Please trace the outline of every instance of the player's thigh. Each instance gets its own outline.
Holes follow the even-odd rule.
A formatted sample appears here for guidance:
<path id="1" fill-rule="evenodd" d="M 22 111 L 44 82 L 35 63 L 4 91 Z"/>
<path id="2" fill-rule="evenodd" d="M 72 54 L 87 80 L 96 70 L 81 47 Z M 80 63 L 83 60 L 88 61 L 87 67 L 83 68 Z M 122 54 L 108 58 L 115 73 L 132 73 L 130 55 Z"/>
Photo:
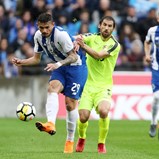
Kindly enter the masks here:
<path id="1" fill-rule="evenodd" d="M 97 92 L 94 98 L 94 107 L 97 113 L 99 113 L 99 110 L 103 109 L 101 110 L 108 109 L 109 111 L 111 104 L 110 105 L 111 101 L 112 92 L 110 88 L 107 89 L 101 90 L 100 90 Z"/>
<path id="2" fill-rule="evenodd" d="M 154 94 L 156 92 L 159 91 L 159 82 L 155 81 L 152 81 L 152 88 Z"/>
<path id="3" fill-rule="evenodd" d="M 65 84 L 65 78 L 63 72 L 64 72 L 64 68 L 62 67 L 61 67 L 57 69 L 53 71 L 52 71 L 49 81 L 49 87 L 50 91 L 56 92 L 59 93 L 63 91 Z"/>
<path id="4" fill-rule="evenodd" d="M 63 87 L 62 83 L 58 80 L 53 80 L 49 82 L 48 92 L 54 92 L 58 93 L 62 92 L 63 88 Z"/>
<path id="5" fill-rule="evenodd" d="M 155 92 L 159 90 L 159 74 L 158 70 L 156 71 L 157 70 L 152 70 L 152 81 L 151 79 L 152 88 L 153 92 Z"/>
<path id="6" fill-rule="evenodd" d="M 86 110 L 91 111 L 93 107 L 93 99 L 94 101 L 93 96 L 89 91 L 86 90 L 88 89 L 84 89 L 83 94 L 82 92 L 81 100 L 80 98 L 79 103 L 78 110 Z"/>
<path id="7" fill-rule="evenodd" d="M 85 83 L 87 78 L 87 71 L 86 66 L 68 66 L 66 70 L 65 83 L 64 91 L 63 91 L 65 96 L 75 99 L 79 99 L 81 96 L 84 86 Z"/>

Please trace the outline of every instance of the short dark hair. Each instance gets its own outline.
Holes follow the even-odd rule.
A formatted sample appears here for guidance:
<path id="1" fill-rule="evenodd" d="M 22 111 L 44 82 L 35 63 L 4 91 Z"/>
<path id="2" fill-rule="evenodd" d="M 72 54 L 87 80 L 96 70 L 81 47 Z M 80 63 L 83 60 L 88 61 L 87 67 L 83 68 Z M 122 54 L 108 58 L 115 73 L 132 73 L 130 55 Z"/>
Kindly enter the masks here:
<path id="1" fill-rule="evenodd" d="M 101 24 L 105 19 L 108 20 L 113 21 L 113 28 L 115 28 L 116 24 L 114 18 L 110 16 L 104 16 L 104 18 L 103 16 L 99 22 L 100 26 Z"/>
<path id="2" fill-rule="evenodd" d="M 45 23 L 51 21 L 52 21 L 52 16 L 50 14 L 46 13 L 41 13 L 38 17 L 37 21 L 40 22 Z"/>

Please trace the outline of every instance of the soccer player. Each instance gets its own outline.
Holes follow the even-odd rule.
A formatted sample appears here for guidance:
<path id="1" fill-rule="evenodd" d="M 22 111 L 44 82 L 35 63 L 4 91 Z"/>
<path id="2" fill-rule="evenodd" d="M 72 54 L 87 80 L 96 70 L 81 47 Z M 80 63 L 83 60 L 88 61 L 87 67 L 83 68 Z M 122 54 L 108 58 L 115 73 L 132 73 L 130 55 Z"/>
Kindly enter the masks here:
<path id="1" fill-rule="evenodd" d="M 97 34 L 78 35 L 76 38 L 76 42 L 86 51 L 87 59 L 88 76 L 80 101 L 78 109 L 79 109 L 78 131 L 79 137 L 76 147 L 76 152 L 82 152 L 84 149 L 86 138 L 86 133 L 88 125 L 88 120 L 90 116 L 91 110 L 94 108 L 99 116 L 99 126 L 98 149 L 98 153 L 106 153 L 105 143 L 109 128 L 109 124 L 110 120 L 108 115 L 111 105 L 112 86 L 113 84 L 112 76 L 116 62 L 120 49 L 120 45 L 117 40 L 113 37 L 112 33 L 115 27 L 115 22 L 113 18 L 109 16 L 104 16 L 100 21 L 98 26 L 101 31 Z"/>
<path id="2" fill-rule="evenodd" d="M 152 115 L 150 127 L 149 133 L 150 137 L 155 137 L 156 133 L 157 125 L 157 117 L 159 106 L 159 25 L 149 28 L 149 29 L 147 33 L 146 38 L 144 42 L 145 58 L 146 61 L 151 64 L 151 71 L 152 77 L 151 81 L 153 94 L 152 111 Z M 157 20 L 159 23 L 159 10 L 157 13 Z"/>
<path id="3" fill-rule="evenodd" d="M 35 33 L 34 38 L 34 44 L 35 42 L 34 51 L 35 53 L 33 57 L 27 59 L 23 59 L 13 58 L 12 61 L 15 65 L 19 66 L 30 65 L 36 64 L 40 62 L 41 55 L 44 51 L 48 56 L 55 63 L 49 63 L 45 68 L 46 71 L 52 71 L 52 73 L 49 82 L 47 98 L 46 107 L 47 122 L 45 123 L 40 122 L 36 122 L 36 127 L 41 131 L 46 132 L 53 136 L 56 132 L 55 124 L 59 106 L 58 94 L 61 93 L 65 94 L 66 112 L 67 137 L 64 149 L 64 153 L 72 153 L 73 151 L 74 137 L 76 128 L 76 124 L 78 116 L 78 111 L 76 107 L 85 83 L 87 76 L 87 69 L 85 60 L 85 56 L 81 51 L 76 52 L 74 48 L 73 39 L 69 34 L 60 27 L 56 27 L 54 23 L 50 14 L 46 13 L 42 13 L 37 20 L 38 29 L 40 29 Z"/>

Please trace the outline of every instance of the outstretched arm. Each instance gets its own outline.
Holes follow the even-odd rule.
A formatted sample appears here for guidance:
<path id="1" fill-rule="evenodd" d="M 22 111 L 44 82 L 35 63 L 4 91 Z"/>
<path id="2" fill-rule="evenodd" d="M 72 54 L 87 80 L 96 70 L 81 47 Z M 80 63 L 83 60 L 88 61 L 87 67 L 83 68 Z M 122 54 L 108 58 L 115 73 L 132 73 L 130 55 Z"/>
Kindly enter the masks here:
<path id="1" fill-rule="evenodd" d="M 97 52 L 84 43 L 83 38 L 78 38 L 76 39 L 77 43 L 82 47 L 80 48 L 83 48 L 86 52 L 87 53 L 94 58 L 98 59 L 103 58 L 105 58 L 109 56 L 109 54 L 107 50 L 107 48 L 105 48 L 99 52 Z"/>
<path id="2" fill-rule="evenodd" d="M 32 57 L 27 59 L 21 59 L 14 57 L 15 58 L 11 59 L 11 62 L 17 66 L 25 66 L 34 65 L 39 63 L 41 59 L 41 55 L 37 53 L 34 53 L 36 54 Z"/>
<path id="3" fill-rule="evenodd" d="M 145 58 L 146 62 L 150 63 L 151 61 L 150 51 L 151 49 L 151 43 L 150 43 L 145 40 L 144 43 L 144 44 Z"/>

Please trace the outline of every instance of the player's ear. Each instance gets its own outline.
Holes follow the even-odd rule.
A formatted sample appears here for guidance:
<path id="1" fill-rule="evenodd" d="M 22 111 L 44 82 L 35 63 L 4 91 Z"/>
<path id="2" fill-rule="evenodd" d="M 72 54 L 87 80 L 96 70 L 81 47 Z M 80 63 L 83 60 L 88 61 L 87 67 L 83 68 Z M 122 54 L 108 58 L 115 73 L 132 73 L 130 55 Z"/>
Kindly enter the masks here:
<path id="1" fill-rule="evenodd" d="M 98 29 L 100 29 L 100 24 L 98 24 Z"/>
<path id="2" fill-rule="evenodd" d="M 56 23 L 52 21 L 52 25 L 54 26 L 55 24 Z"/>

